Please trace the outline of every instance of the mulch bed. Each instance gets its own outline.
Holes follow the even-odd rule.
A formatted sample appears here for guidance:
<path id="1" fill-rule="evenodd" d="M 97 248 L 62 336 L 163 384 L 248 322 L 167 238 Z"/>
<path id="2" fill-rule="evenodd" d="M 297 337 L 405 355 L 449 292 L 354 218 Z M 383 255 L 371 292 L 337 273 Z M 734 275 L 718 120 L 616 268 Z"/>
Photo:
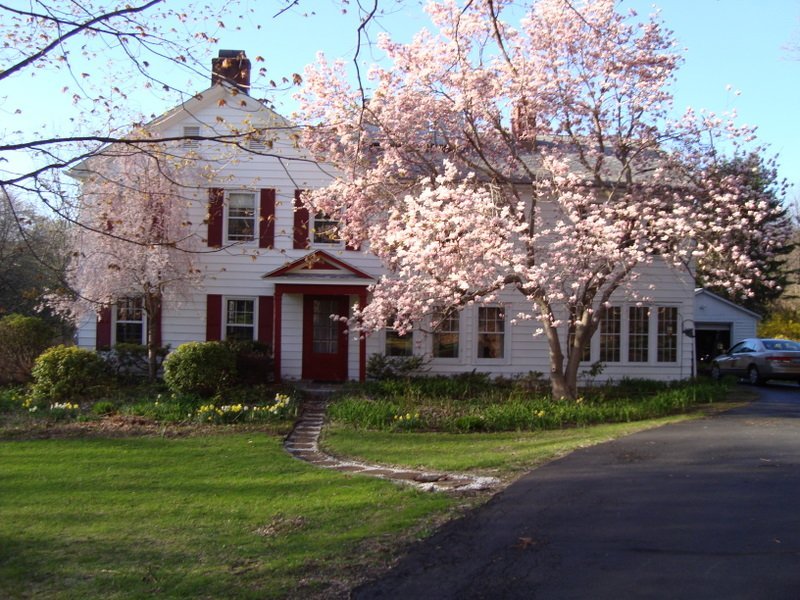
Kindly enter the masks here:
<path id="1" fill-rule="evenodd" d="M 190 423 L 164 424 L 147 417 L 127 415 L 112 415 L 88 421 L 65 421 L 61 422 L 31 421 L 8 424 L 0 424 L 0 439 L 25 440 L 64 438 L 89 438 L 93 437 L 116 438 L 143 436 L 174 437 L 183 437 L 201 435 L 216 435 L 234 433 L 256 432 L 275 435 L 288 433 L 282 429 L 261 425 L 205 425 Z"/>

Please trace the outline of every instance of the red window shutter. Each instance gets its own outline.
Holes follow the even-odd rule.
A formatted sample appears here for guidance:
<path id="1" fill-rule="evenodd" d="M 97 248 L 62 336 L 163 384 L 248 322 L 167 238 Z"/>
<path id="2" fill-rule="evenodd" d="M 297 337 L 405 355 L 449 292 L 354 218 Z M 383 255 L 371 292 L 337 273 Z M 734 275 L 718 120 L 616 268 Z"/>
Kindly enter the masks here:
<path id="1" fill-rule="evenodd" d="M 100 311 L 97 317 L 96 330 L 96 349 L 107 349 L 111 347 L 112 337 L 112 314 L 111 307 L 103 307 Z"/>
<path id="2" fill-rule="evenodd" d="M 275 229 L 275 210 L 276 194 L 275 189 L 261 189 L 260 194 L 259 238 L 259 248 L 272 248 L 274 245 Z"/>
<path id="3" fill-rule="evenodd" d="M 211 188 L 208 190 L 209 198 L 207 226 L 208 224 L 207 241 L 209 247 L 221 247 L 223 235 L 223 212 L 224 190 L 220 188 Z"/>
<path id="4" fill-rule="evenodd" d="M 259 342 L 267 344 L 272 348 L 273 342 L 274 301 L 274 296 L 259 296 L 258 315 L 258 329 L 257 338 Z"/>
<path id="5" fill-rule="evenodd" d="M 300 198 L 302 190 L 295 190 L 294 213 L 294 225 L 293 248 L 298 249 L 307 249 L 309 246 L 309 211 L 304 206 Z"/>
<path id="6" fill-rule="evenodd" d="M 206 341 L 218 341 L 222 339 L 222 296 L 217 294 L 208 294 L 207 299 L 206 324 Z"/>

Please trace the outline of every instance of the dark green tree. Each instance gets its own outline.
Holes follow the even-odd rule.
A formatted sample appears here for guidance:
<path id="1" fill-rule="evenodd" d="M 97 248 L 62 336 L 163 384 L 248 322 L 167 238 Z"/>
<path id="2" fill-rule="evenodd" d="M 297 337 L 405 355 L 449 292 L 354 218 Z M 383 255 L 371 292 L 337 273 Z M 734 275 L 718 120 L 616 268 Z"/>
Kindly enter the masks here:
<path id="1" fill-rule="evenodd" d="M 67 260 L 66 223 L 37 213 L 23 203 L 16 201 L 12 202 L 6 194 L 0 192 L 0 317 L 14 313 L 29 316 L 42 316 L 53 324 L 60 321 L 46 312 L 39 311 L 45 291 L 61 287 Z"/>

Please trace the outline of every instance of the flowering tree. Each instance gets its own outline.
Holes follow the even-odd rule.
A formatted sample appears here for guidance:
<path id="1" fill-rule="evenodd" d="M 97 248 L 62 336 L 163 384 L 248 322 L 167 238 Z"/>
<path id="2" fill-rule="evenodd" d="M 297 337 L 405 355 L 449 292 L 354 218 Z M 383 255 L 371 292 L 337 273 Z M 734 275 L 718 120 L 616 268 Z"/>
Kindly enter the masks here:
<path id="1" fill-rule="evenodd" d="M 169 154 L 167 148 L 148 145 L 147 153 L 125 146 L 121 148 L 110 147 L 104 155 L 95 158 L 87 164 L 91 171 L 85 171 L 80 207 L 80 220 L 83 226 L 75 228 L 72 259 L 67 275 L 68 282 L 75 293 L 70 299 L 56 299 L 55 303 L 78 320 L 86 313 L 128 298 L 141 298 L 144 310 L 148 318 L 147 341 L 150 378 L 156 378 L 158 342 L 155 321 L 160 315 L 165 297 L 178 298 L 200 280 L 201 274 L 196 265 L 195 254 L 201 246 L 187 218 L 188 196 L 183 181 L 187 179 L 185 167 Z"/>
<path id="2" fill-rule="evenodd" d="M 688 111 L 679 121 L 670 121 L 671 97 L 669 88 L 681 59 L 670 33 L 654 15 L 645 21 L 617 12 L 615 0 L 596 0 L 579 4 L 566 0 L 533 1 L 515 27 L 505 17 L 515 3 L 508 0 L 477 0 L 460 5 L 454 0 L 427 5 L 437 32 L 421 31 L 410 44 L 398 44 L 385 36 L 378 40 L 392 67 L 372 67 L 369 97 L 348 84 L 344 64 L 320 61 L 306 69 L 302 116 L 316 125 L 308 129 L 305 142 L 322 159 L 335 163 L 344 176 L 306 198 L 313 209 L 341 215 L 343 237 L 352 245 L 366 241 L 391 272 L 372 289 L 372 301 L 357 314 L 360 327 L 377 330 L 389 320 L 402 332 L 429 315 L 495 299 L 502 289 L 516 288 L 530 307 L 520 318 L 538 318 L 550 348 L 550 375 L 554 397 L 575 397 L 581 352 L 596 330 L 615 290 L 633 291 L 639 269 L 657 261 L 685 270 L 705 262 L 705 282 L 744 292 L 763 273 L 756 257 L 770 256 L 787 232 L 775 226 L 738 235 L 748 223 L 761 222 L 774 207 L 751 196 L 744 202 L 742 180 L 718 169 L 720 144 L 737 156 L 752 139 L 752 131 L 711 114 Z"/>

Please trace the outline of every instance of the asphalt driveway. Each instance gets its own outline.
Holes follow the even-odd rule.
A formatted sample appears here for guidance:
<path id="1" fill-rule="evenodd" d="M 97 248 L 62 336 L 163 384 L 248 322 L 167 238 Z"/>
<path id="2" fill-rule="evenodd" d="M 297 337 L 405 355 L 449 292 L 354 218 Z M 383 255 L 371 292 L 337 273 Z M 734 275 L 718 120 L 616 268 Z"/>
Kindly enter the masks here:
<path id="1" fill-rule="evenodd" d="M 507 599 L 800 599 L 800 387 L 769 386 L 759 389 L 760 399 L 748 407 L 706 419 L 662 427 L 580 451 L 533 471 L 476 511 L 446 526 L 432 537 L 418 545 L 386 577 L 354 590 L 352 598 L 453 599 L 484 598 Z"/>

